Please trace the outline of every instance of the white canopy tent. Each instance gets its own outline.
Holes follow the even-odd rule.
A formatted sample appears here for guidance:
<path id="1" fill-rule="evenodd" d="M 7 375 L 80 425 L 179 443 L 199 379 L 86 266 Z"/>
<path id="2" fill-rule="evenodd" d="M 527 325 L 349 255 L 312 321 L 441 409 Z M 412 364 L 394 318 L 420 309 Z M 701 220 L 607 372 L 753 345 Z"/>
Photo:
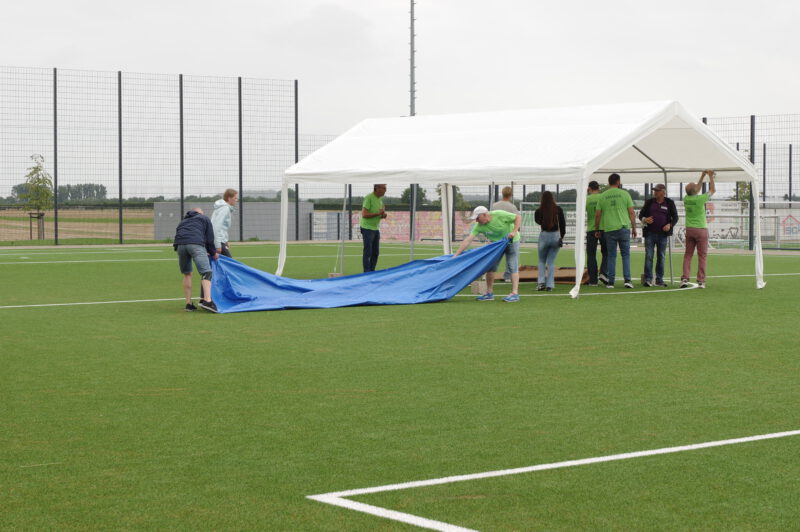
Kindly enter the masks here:
<path id="1" fill-rule="evenodd" d="M 592 179 L 605 183 L 609 173 L 620 173 L 624 184 L 695 181 L 704 168 L 715 169 L 718 182 L 751 182 L 753 198 L 758 198 L 758 180 L 754 166 L 676 102 L 657 102 L 462 114 L 373 119 L 363 121 L 327 145 L 286 170 L 282 184 L 282 207 L 280 253 L 277 273 L 281 275 L 285 263 L 288 228 L 288 188 L 290 184 L 305 183 L 371 184 L 382 183 L 442 185 L 443 253 L 451 253 L 450 215 L 453 185 L 489 185 L 500 182 L 518 185 L 555 184 L 575 186 L 577 191 L 575 261 L 577 270 L 575 287 L 569 293 L 578 298 L 585 257 L 584 245 L 586 188 Z M 760 224 L 755 223 L 755 270 L 757 288 L 764 287 Z M 759 220 L 758 202 L 754 202 L 755 219 Z"/>

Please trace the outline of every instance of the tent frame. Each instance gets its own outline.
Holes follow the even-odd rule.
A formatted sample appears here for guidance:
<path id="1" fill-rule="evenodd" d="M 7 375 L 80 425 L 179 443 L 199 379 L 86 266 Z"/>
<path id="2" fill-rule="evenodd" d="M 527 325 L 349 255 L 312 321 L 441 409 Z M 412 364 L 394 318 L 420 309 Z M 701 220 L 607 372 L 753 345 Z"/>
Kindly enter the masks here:
<path id="1" fill-rule="evenodd" d="M 452 253 L 452 238 L 451 215 L 453 207 L 453 185 L 477 185 L 495 183 L 498 175 L 505 175 L 509 182 L 526 185 L 545 184 L 549 183 L 572 184 L 576 187 L 576 239 L 575 252 L 576 282 L 569 294 L 574 298 L 579 297 L 581 280 L 585 264 L 586 204 L 588 182 L 598 174 L 658 174 L 663 176 L 665 185 L 669 185 L 669 178 L 695 176 L 706 168 L 688 167 L 669 167 L 657 161 L 638 144 L 657 132 L 669 135 L 671 121 L 677 118 L 707 143 L 709 152 L 739 166 L 718 165 L 714 170 L 720 174 L 734 173 L 742 175 L 744 181 L 751 183 L 751 204 L 754 209 L 754 241 L 756 288 L 764 288 L 759 203 L 752 200 L 759 197 L 759 184 L 755 167 L 718 137 L 704 124 L 690 115 L 676 102 L 658 102 L 650 105 L 656 113 L 640 122 L 640 126 L 609 141 L 605 149 L 574 165 L 555 167 L 537 166 L 536 160 L 531 160 L 531 166 L 506 165 L 502 170 L 470 166 L 447 168 L 414 168 L 392 166 L 370 170 L 361 166 L 326 170 L 327 156 L 339 149 L 340 141 L 353 131 L 357 141 L 382 123 L 368 120 L 286 171 L 282 181 L 281 206 L 280 247 L 277 275 L 281 275 L 285 266 L 288 231 L 288 185 L 300 182 L 332 182 L 350 185 L 355 183 L 388 182 L 400 175 L 411 174 L 408 182 L 441 184 L 442 212 L 443 254 Z M 402 137 L 386 136 L 384 142 L 413 138 L 415 128 L 423 124 L 430 125 L 437 119 L 448 119 L 447 117 L 409 117 L 398 119 L 381 119 L 389 122 L 389 127 L 401 120 Z M 631 148 L 656 167 L 634 167 L 630 161 L 620 162 L 623 166 L 616 168 L 610 167 L 618 157 L 627 157 Z M 316 153 L 321 153 L 322 169 L 310 162 L 311 168 L 306 171 L 305 160 L 314 160 Z M 476 115 L 455 115 L 464 125 Z M 568 111 L 592 114 L 592 108 L 568 109 Z M 484 130 L 467 130 L 473 133 Z"/>

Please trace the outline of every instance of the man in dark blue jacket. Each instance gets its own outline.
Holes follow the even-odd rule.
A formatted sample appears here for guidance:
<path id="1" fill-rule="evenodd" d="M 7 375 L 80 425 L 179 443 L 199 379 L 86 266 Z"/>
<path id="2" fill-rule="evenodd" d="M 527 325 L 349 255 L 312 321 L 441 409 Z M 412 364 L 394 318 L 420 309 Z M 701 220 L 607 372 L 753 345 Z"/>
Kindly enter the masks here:
<path id="1" fill-rule="evenodd" d="M 178 224 L 173 245 L 178 254 L 180 271 L 183 275 L 183 287 L 186 300 L 185 311 L 192 311 L 197 309 L 192 303 L 192 260 L 201 276 L 201 298 L 199 302 L 199 307 L 212 312 L 217 312 L 216 305 L 212 302 L 211 291 L 211 285 L 212 271 L 209 260 L 209 256 L 214 260 L 219 259 L 214 243 L 214 233 L 212 224 L 209 218 L 205 216 L 200 208 L 196 208 L 187 212 L 182 221 Z"/>
<path id="2" fill-rule="evenodd" d="M 653 197 L 646 201 L 639 214 L 639 218 L 643 223 L 643 233 L 645 244 L 644 286 L 666 286 L 663 280 L 665 255 L 668 244 L 668 239 L 673 233 L 674 227 L 679 218 L 675 203 L 666 196 L 666 187 L 662 184 L 658 184 L 653 187 Z M 653 257 L 657 247 L 656 279 L 653 283 Z"/>

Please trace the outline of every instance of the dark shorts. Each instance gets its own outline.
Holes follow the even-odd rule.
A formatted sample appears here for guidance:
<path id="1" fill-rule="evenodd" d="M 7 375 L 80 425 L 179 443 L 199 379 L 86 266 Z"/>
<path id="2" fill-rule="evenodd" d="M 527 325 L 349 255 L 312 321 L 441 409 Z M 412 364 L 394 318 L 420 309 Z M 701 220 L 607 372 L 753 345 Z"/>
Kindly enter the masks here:
<path id="1" fill-rule="evenodd" d="M 208 254 L 204 246 L 195 244 L 182 244 L 177 246 L 176 250 L 178 254 L 180 271 L 185 275 L 192 273 L 192 261 L 194 261 L 198 271 L 201 275 L 211 271 L 211 268 Z"/>

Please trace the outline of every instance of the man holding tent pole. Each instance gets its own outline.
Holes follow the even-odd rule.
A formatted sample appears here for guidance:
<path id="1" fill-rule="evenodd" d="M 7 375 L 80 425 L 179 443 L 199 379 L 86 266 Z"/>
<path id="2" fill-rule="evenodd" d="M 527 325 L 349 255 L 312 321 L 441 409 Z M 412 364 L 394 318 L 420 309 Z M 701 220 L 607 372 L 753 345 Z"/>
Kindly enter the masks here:
<path id="1" fill-rule="evenodd" d="M 455 257 L 462 253 L 471 243 L 478 234 L 483 233 L 491 242 L 496 242 L 504 238 L 511 240 L 504 251 L 505 258 L 511 269 L 512 292 L 502 300 L 506 302 L 516 302 L 520 299 L 518 294 L 519 278 L 519 258 L 521 215 L 515 215 L 502 210 L 489 211 L 486 207 L 478 206 L 474 210 L 470 219 L 476 221 L 469 236 L 463 240 L 457 251 L 452 255 Z M 490 301 L 494 299 L 493 290 L 494 275 L 497 269 L 500 259 L 486 273 L 487 292 L 475 299 L 479 301 Z"/>
<path id="2" fill-rule="evenodd" d="M 687 194 L 684 198 L 685 220 L 686 232 L 685 237 L 686 241 L 682 275 L 680 288 L 688 288 L 691 271 L 691 263 L 695 249 L 697 249 L 698 259 L 697 281 L 699 288 L 705 288 L 705 275 L 708 247 L 709 243 L 706 216 L 706 203 L 715 192 L 714 171 L 710 170 L 704 170 L 697 183 L 688 183 L 685 188 Z M 707 174 L 709 178 L 709 192 L 701 195 L 703 180 Z"/>

